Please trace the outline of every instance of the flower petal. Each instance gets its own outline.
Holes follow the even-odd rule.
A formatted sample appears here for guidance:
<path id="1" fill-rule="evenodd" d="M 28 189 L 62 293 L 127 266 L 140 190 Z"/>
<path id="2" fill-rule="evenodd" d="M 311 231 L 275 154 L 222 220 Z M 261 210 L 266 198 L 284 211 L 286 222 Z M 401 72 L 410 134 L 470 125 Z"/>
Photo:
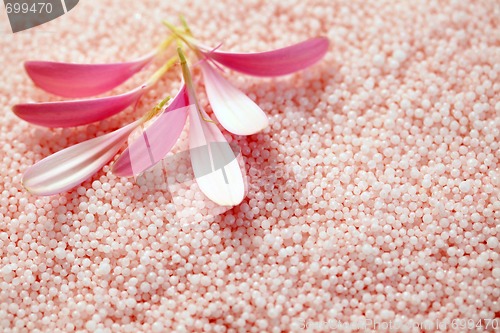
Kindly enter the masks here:
<path id="1" fill-rule="evenodd" d="M 23 176 L 23 186 L 31 193 L 37 195 L 45 196 L 57 194 L 68 190 L 80 184 L 89 178 L 97 172 L 116 154 L 132 131 L 140 124 L 140 119 L 113 132 L 80 143 L 64 149 L 43 159 L 28 169 Z"/>
<path id="2" fill-rule="evenodd" d="M 232 133 L 239 135 L 251 135 L 256 133 L 268 126 L 268 118 L 261 108 L 246 95 L 235 87 L 206 62 L 202 62 L 201 65 L 205 81 L 205 87 L 210 104 L 217 119 L 225 129 Z"/>
<path id="3" fill-rule="evenodd" d="M 128 177 L 139 174 L 151 167 L 163 159 L 171 149 L 177 141 L 184 127 L 188 112 L 186 107 L 189 103 L 186 90 L 184 83 L 176 96 L 163 112 L 141 135 L 138 139 L 131 144 L 120 156 L 113 166 L 112 172 L 119 176 Z"/>
<path id="4" fill-rule="evenodd" d="M 218 128 L 215 123 L 209 122 L 201 118 L 196 107 L 189 107 L 190 124 L 189 139 L 190 154 L 193 171 L 200 189 L 209 199 L 222 206 L 231 206 L 238 205 L 244 199 L 245 193 L 245 181 L 237 159 L 231 147 Z M 205 119 L 209 117 L 200 109 Z"/>
<path id="5" fill-rule="evenodd" d="M 324 56 L 328 49 L 329 42 L 327 38 L 323 37 L 318 37 L 287 47 L 272 51 L 257 53 L 235 53 L 216 51 L 204 51 L 205 55 L 223 65 L 232 69 L 249 75 L 269 77 L 291 74 L 308 67 L 320 60 Z"/>
<path id="6" fill-rule="evenodd" d="M 145 91 L 143 86 L 123 94 L 119 95 L 94 99 L 41 103 L 34 103 L 18 104 L 13 107 L 13 112 L 19 117 L 24 120 L 34 124 L 49 127 L 71 127 L 83 125 L 102 120 L 114 115 L 120 112 L 138 100 Z"/>
<path id="7" fill-rule="evenodd" d="M 109 64 L 83 64 L 65 63 L 42 61 L 31 61 L 25 62 L 25 68 L 28 74 L 35 84 L 46 91 L 64 97 L 69 97 L 73 98 L 94 96 L 103 93 L 112 89 L 124 82 L 151 62 L 156 53 L 151 53 L 135 61 Z"/>

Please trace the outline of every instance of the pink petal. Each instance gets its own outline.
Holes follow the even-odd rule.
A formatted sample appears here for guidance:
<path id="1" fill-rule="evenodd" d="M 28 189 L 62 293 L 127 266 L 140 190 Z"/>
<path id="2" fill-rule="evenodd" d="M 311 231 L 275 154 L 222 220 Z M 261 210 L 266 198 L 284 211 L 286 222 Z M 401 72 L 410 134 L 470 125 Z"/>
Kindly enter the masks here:
<path id="1" fill-rule="evenodd" d="M 124 94 L 94 99 L 69 101 L 41 103 L 34 103 L 18 104 L 13 107 L 13 112 L 19 117 L 24 120 L 34 124 L 49 127 L 71 127 L 83 125 L 102 120 L 114 115 L 120 112 L 138 100 L 145 91 L 143 87 L 139 87 Z"/>
<path id="2" fill-rule="evenodd" d="M 245 181 L 236 156 L 227 141 L 214 123 L 203 120 L 200 116 L 196 107 L 191 107 L 189 111 L 190 115 L 190 122 L 189 141 L 191 162 L 193 167 L 193 171 L 200 189 L 209 199 L 222 206 L 231 206 L 238 205 L 244 199 L 245 193 Z M 199 111 L 203 113 L 204 118 L 209 119 L 203 110 Z"/>
<path id="3" fill-rule="evenodd" d="M 187 118 L 187 107 L 189 102 L 184 83 L 176 96 L 163 112 L 142 134 L 137 140 L 130 145 L 120 156 L 113 166 L 113 173 L 119 176 L 128 177 L 139 174 L 151 167 L 163 159 L 175 144 L 183 129 Z"/>
<path id="4" fill-rule="evenodd" d="M 116 87 L 124 82 L 151 62 L 156 53 L 152 53 L 135 61 L 109 64 L 85 64 L 63 63 L 43 61 L 31 61 L 25 62 L 25 68 L 28 74 L 35 84 L 44 90 L 59 96 L 75 98 L 92 96 L 100 94 L 110 90 Z"/>
<path id="5" fill-rule="evenodd" d="M 259 106 L 255 103 L 245 94 L 235 87 L 206 62 L 202 62 L 201 65 L 205 81 L 205 87 L 210 104 L 217 119 L 225 129 L 232 133 L 239 135 L 250 135 L 258 132 L 268 126 L 268 118 Z"/>
<path id="6" fill-rule="evenodd" d="M 327 52 L 329 43 L 328 39 L 324 37 L 318 37 L 287 47 L 272 51 L 257 53 L 233 53 L 217 51 L 205 51 L 206 55 L 219 63 L 232 69 L 249 75 L 270 77 L 290 74 L 306 68 L 312 65 L 321 59 Z"/>
<path id="7" fill-rule="evenodd" d="M 116 154 L 132 131 L 140 124 L 139 120 L 115 131 L 93 139 L 88 140 L 62 150 L 41 160 L 26 171 L 23 177 L 23 184 L 30 193 L 37 195 L 45 196 L 57 194 L 73 188 L 77 186 L 89 178 L 101 169 Z"/>

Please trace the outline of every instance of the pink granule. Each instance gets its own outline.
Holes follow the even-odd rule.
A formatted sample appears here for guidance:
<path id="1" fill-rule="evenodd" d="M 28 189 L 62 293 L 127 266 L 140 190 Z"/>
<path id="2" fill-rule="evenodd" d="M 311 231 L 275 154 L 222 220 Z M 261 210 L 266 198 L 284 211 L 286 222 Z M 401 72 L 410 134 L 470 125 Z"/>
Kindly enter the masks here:
<path id="1" fill-rule="evenodd" d="M 391 331 L 472 331 L 498 331 L 500 308 L 500 203 L 499 199 L 500 79 L 500 6 L 498 1 L 315 1 L 127 1 L 81 1 L 70 13 L 42 26 L 12 35 L 4 10 L 1 15 L 0 139 L 1 151 L 0 216 L 0 332 L 186 332 Z M 184 188 L 175 193 L 114 176 L 108 167 L 70 193 L 48 197 L 33 197 L 21 185 L 22 172 L 39 160 L 63 148 L 117 128 L 141 116 L 131 110 L 98 124 L 72 129 L 48 129 L 29 125 L 12 114 L 10 107 L 19 102 L 58 100 L 32 85 L 21 65 L 27 59 L 93 63 L 131 60 L 148 52 L 168 34 L 160 20 L 173 20 L 182 13 L 199 39 L 214 47 L 223 41 L 224 49 L 245 52 L 275 49 L 323 34 L 332 42 L 327 56 L 315 66 L 297 74 L 279 79 L 254 78 L 227 71 L 225 75 L 260 105 L 270 118 L 270 126 L 260 134 L 246 137 L 227 136 L 240 145 L 246 164 L 250 191 L 242 204 L 218 215 L 208 209 L 201 194 Z M 175 69 L 141 101 L 137 112 L 144 112 L 168 94 L 174 95 L 181 76 Z M 142 73 L 115 91 L 122 92 L 142 81 Z M 177 145 L 185 145 L 188 137 L 184 134 Z"/>

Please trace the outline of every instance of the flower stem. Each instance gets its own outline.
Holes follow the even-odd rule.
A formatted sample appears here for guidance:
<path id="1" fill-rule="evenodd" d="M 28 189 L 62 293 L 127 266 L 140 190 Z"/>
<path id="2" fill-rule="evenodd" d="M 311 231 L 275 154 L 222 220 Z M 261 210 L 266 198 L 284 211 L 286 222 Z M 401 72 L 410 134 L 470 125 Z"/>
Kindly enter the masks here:
<path id="1" fill-rule="evenodd" d="M 168 96 L 161 101 L 154 107 L 144 115 L 143 116 L 141 119 L 141 124 L 143 124 L 151 119 L 155 116 L 161 111 L 163 107 L 171 98 L 172 97 Z"/>
<path id="2" fill-rule="evenodd" d="M 174 35 L 169 35 L 157 48 L 157 52 L 158 54 L 167 49 L 170 45 L 176 38 Z"/>
<path id="3" fill-rule="evenodd" d="M 179 29 L 164 19 L 163 23 L 176 37 L 177 38 L 181 40 L 192 50 L 196 53 L 200 52 L 199 51 L 198 48 L 193 46 L 192 42 L 188 39 L 193 39 L 189 36 L 191 36 L 191 32 L 189 28 L 187 27 L 187 23 L 185 29 L 187 28 L 186 32 L 179 31 Z M 188 34 L 186 37 L 186 33 Z"/>
<path id="4" fill-rule="evenodd" d="M 198 99 L 197 99 L 193 84 L 191 75 L 184 52 L 183 52 L 181 47 L 178 47 L 178 52 L 184 80 L 188 90 L 189 97 L 192 98 L 194 103 L 197 110 L 200 115 L 201 119 L 207 122 L 215 123 L 214 121 L 204 116 L 199 105 Z"/>
<path id="5" fill-rule="evenodd" d="M 167 21 L 163 20 L 163 24 L 167 26 L 176 37 L 177 39 L 182 41 L 196 54 L 197 58 L 201 61 L 208 61 L 212 63 L 220 69 L 220 66 L 202 52 L 200 51 L 200 47 L 193 35 L 191 30 L 188 25 L 184 17 L 185 16 L 180 15 L 180 19 L 182 24 L 185 31 L 183 32 Z M 219 46 L 212 50 L 216 50 Z"/>
<path id="6" fill-rule="evenodd" d="M 148 86 L 154 85 L 172 66 L 176 64 L 177 60 L 177 56 L 173 56 L 161 67 L 155 72 L 147 82 L 145 85 Z"/>
<path id="7" fill-rule="evenodd" d="M 192 36 L 192 33 L 187 23 L 187 21 L 186 21 L 184 16 L 182 15 L 179 16 L 179 17 L 184 28 L 186 33 L 191 36 Z"/>

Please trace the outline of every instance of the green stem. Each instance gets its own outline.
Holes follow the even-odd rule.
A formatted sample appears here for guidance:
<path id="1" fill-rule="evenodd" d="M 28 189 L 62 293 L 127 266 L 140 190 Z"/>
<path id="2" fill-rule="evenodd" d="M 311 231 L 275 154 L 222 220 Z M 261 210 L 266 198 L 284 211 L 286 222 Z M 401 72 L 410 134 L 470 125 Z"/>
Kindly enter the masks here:
<path id="1" fill-rule="evenodd" d="M 157 48 L 157 53 L 160 53 L 168 48 L 170 45 L 176 38 L 174 35 L 169 35 Z"/>
<path id="2" fill-rule="evenodd" d="M 179 31 L 179 29 L 174 26 L 167 21 L 164 20 L 163 23 L 177 38 L 181 40 L 193 51 L 194 51 L 198 56 L 200 51 L 199 51 L 197 47 L 193 46 L 191 42 L 189 40 L 190 36 L 186 36 L 184 32 Z M 190 31 L 188 27 L 189 33 L 190 35 Z"/>
<path id="3" fill-rule="evenodd" d="M 179 16 L 182 24 L 185 30 L 185 31 L 188 35 L 192 36 L 192 33 L 183 15 L 181 15 Z"/>
<path id="4" fill-rule="evenodd" d="M 177 57 L 173 56 L 161 67 L 155 72 L 153 74 L 146 84 L 148 86 L 153 85 L 177 62 Z"/>
<path id="5" fill-rule="evenodd" d="M 151 119 L 159 113 L 163 107 L 171 98 L 172 97 L 168 96 L 161 101 L 154 107 L 144 115 L 143 116 L 141 119 L 141 124 L 143 124 Z"/>
<path id="6" fill-rule="evenodd" d="M 177 50 L 178 52 L 181 66 L 184 80 L 188 90 L 189 96 L 193 98 L 195 106 L 202 119 L 203 120 L 208 122 L 215 123 L 213 120 L 205 118 L 202 111 L 195 93 L 191 75 L 184 52 L 183 52 L 181 47 L 180 46 Z"/>

